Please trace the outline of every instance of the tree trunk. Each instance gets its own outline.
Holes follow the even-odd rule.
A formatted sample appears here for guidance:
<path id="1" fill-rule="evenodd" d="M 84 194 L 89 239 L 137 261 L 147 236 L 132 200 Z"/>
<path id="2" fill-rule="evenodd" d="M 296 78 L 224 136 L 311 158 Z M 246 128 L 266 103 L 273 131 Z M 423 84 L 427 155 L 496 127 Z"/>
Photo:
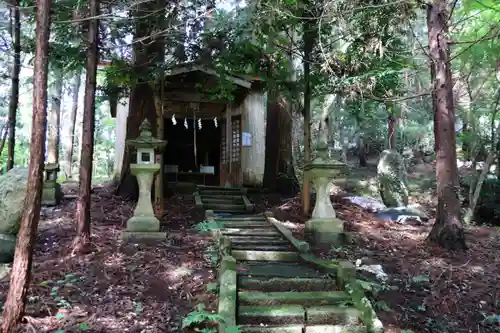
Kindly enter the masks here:
<path id="1" fill-rule="evenodd" d="M 98 57 L 99 52 L 98 45 L 99 19 L 93 19 L 89 22 L 85 88 L 84 105 L 82 147 L 79 175 L 79 196 L 77 201 L 76 220 L 76 235 L 73 244 L 73 249 L 72 253 L 81 253 L 86 251 L 90 242 L 90 218 L 91 196 L 92 166 L 93 160 L 94 140 L 95 98 Z M 99 14 L 99 0 L 89 0 L 89 17 L 97 17 Z"/>
<path id="2" fill-rule="evenodd" d="M 48 119 L 47 124 L 48 130 L 47 139 L 47 163 L 59 163 L 60 126 L 60 121 L 63 80 L 63 74 L 61 69 L 55 66 L 54 73 L 54 83 L 52 87 L 51 100 L 51 107 L 48 113 Z"/>
<path id="3" fill-rule="evenodd" d="M 304 29 L 303 38 L 304 60 L 303 58 L 304 82 L 305 87 L 304 94 L 304 126 L 303 130 L 304 136 L 304 163 L 306 164 L 310 163 L 311 159 L 311 104 L 312 94 L 310 78 L 310 71 L 311 57 L 316 35 L 317 33 L 315 24 L 312 23 L 312 19 L 306 19 L 303 24 Z M 302 197 L 302 207 L 303 213 L 307 215 L 309 213 L 310 199 L 310 184 L 305 174 L 303 178 Z"/>
<path id="4" fill-rule="evenodd" d="M 471 223 L 475 213 L 477 205 L 481 192 L 483 184 L 486 179 L 491 166 L 495 158 L 496 150 L 492 149 L 489 153 L 487 157 L 482 170 L 474 186 L 471 185 L 469 189 L 469 206 L 464 216 L 464 223 L 469 224 Z"/>
<path id="5" fill-rule="evenodd" d="M 20 0 L 14 0 L 13 3 L 14 24 L 12 26 L 12 31 L 13 49 L 14 53 L 13 58 L 13 65 L 11 75 L 11 93 L 9 105 L 9 114 L 8 118 L 9 124 L 8 153 L 7 164 L 7 170 L 13 169 L 15 158 L 15 140 L 16 118 L 19 100 L 19 76 L 21 67 L 20 60 L 21 50 L 20 35 L 21 31 L 20 14 L 19 5 L 20 7 Z"/>
<path id="6" fill-rule="evenodd" d="M 49 20 L 51 7 L 51 0 L 36 0 L 36 43 L 34 63 L 34 77 L 32 125 L 30 149 L 30 155 L 29 172 L 26 197 L 24 203 L 24 208 L 20 222 L 20 229 L 18 234 L 9 290 L 6 303 L 4 305 L 2 331 L 6 333 L 15 332 L 23 316 L 30 279 L 33 253 L 40 214 L 43 169 L 45 150 L 45 133 L 46 117 L 48 62 L 48 55 L 50 28 Z"/>
<path id="7" fill-rule="evenodd" d="M 294 195 L 299 192 L 299 188 L 293 163 L 292 128 L 293 124 L 289 108 L 290 104 L 283 101 L 279 102 L 279 97 L 274 92 L 269 92 L 268 96 L 266 126 L 266 138 L 265 167 L 263 183 L 265 187 L 282 194 L 287 195 Z"/>
<path id="8" fill-rule="evenodd" d="M 397 142 L 396 135 L 396 131 L 397 119 L 395 114 L 394 113 L 394 109 L 393 105 L 388 103 L 386 106 L 388 113 L 388 139 L 387 143 L 389 149 L 396 149 Z"/>
<path id="9" fill-rule="evenodd" d="M 452 79 L 449 52 L 446 35 L 448 31 L 447 26 L 448 14 L 446 10 L 446 0 L 435 0 L 427 5 L 427 18 L 429 49 L 429 53 L 431 60 L 431 77 L 433 81 L 433 108 L 435 112 L 435 129 L 437 154 L 436 159 L 436 175 L 438 204 L 436 221 L 428 237 L 429 241 L 446 248 L 455 250 L 462 249 L 467 249 L 463 226 L 460 219 L 460 210 L 458 172 L 456 157 L 455 119 L 452 88 Z"/>
<path id="10" fill-rule="evenodd" d="M 0 158 L 3 151 L 9 130 L 9 124 L 8 119 L 7 121 L 3 123 L 0 129 Z M 2 166 L 0 166 L 0 168 L 2 168 Z M 0 174 L 1 172 L 1 170 L 0 169 Z"/>
<path id="11" fill-rule="evenodd" d="M 164 63 L 165 53 L 164 39 L 156 34 L 155 38 L 149 37 L 155 35 L 156 29 L 162 30 L 165 23 L 165 1 L 160 0 L 155 2 L 141 2 L 133 12 L 135 27 L 135 38 L 143 40 L 139 43 L 133 43 L 133 51 L 134 67 L 139 78 L 139 83 L 134 86 L 131 92 L 130 99 L 130 110 L 127 121 L 126 139 L 135 139 L 139 134 L 139 126 L 146 117 L 148 119 L 152 127 L 153 136 L 156 136 L 156 112 L 154 100 L 154 92 L 150 81 L 155 81 L 150 78 L 155 76 L 155 70 Z M 130 150 L 126 149 L 123 155 L 123 162 L 121 170 L 120 183 L 117 191 L 121 196 L 136 198 L 138 193 L 137 183 L 130 173 L 130 163 L 131 155 Z M 156 15 L 151 15 L 151 13 L 156 13 Z"/>
<path id="12" fill-rule="evenodd" d="M 363 135 L 364 134 L 360 133 L 358 135 L 357 146 L 358 144 L 358 150 L 359 166 L 362 167 L 366 167 L 367 165 L 367 161 L 365 149 L 365 145 Z"/>
<path id="13" fill-rule="evenodd" d="M 73 97 L 71 110 L 70 117 L 70 122 L 68 132 L 69 130 L 70 141 L 66 150 L 66 158 L 67 168 L 66 173 L 68 178 L 72 179 L 72 164 L 74 148 L 75 138 L 75 128 L 78 108 L 78 104 L 79 92 L 81 81 L 81 74 L 78 70 L 75 76 L 74 81 L 72 87 L 72 91 Z"/>

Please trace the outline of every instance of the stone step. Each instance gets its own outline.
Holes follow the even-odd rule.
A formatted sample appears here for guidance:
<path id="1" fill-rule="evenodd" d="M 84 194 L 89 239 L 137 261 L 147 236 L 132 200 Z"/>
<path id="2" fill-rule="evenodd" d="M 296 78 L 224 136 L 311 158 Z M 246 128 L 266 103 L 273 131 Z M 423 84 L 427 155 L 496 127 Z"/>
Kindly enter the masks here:
<path id="1" fill-rule="evenodd" d="M 258 325 L 260 326 L 240 326 L 240 332 L 245 333 L 303 333 L 303 329 L 304 329 L 303 325 L 294 325 L 272 326 L 263 326 Z"/>
<path id="2" fill-rule="evenodd" d="M 286 306 L 239 306 L 237 322 L 238 325 L 267 325 L 290 324 L 305 324 L 305 312 L 303 306 L 293 305 L 288 305 Z"/>
<path id="3" fill-rule="evenodd" d="M 254 261 L 280 261 L 289 262 L 293 261 L 294 262 L 299 260 L 299 253 L 290 251 L 262 251 L 240 250 L 231 250 L 231 255 L 238 261 L 247 260 Z"/>
<path id="4" fill-rule="evenodd" d="M 243 333 L 367 333 L 366 327 L 356 325 L 350 326 L 352 325 L 314 325 L 310 326 L 296 325 L 292 325 L 270 326 L 258 325 L 260 326 L 240 326 L 240 331 Z"/>
<path id="5" fill-rule="evenodd" d="M 240 215 L 235 215 L 233 216 L 222 216 L 224 217 L 215 216 L 215 220 L 223 222 L 257 222 L 266 221 L 267 223 L 267 219 L 264 216 L 260 215 L 250 215 L 246 216 Z"/>
<path id="6" fill-rule="evenodd" d="M 296 263 L 287 262 L 249 261 L 240 261 L 238 264 L 238 276 L 259 277 L 264 277 L 271 278 L 275 277 L 284 278 L 323 278 L 325 275 L 307 266 L 300 265 Z"/>
<path id="7" fill-rule="evenodd" d="M 366 333 L 368 332 L 366 327 L 359 325 L 309 325 L 304 328 L 303 333 Z"/>
<path id="8" fill-rule="evenodd" d="M 197 192 L 201 195 L 199 196 L 222 196 L 226 195 L 231 196 L 240 196 L 245 195 L 245 192 L 241 190 L 228 191 L 224 190 L 200 190 Z"/>
<path id="9" fill-rule="evenodd" d="M 273 226 L 266 221 L 232 221 L 216 220 L 216 222 L 220 222 L 223 223 L 224 227 L 227 228 L 244 228 L 246 229 L 251 228 L 255 228 L 259 229 L 260 228 L 269 228 Z"/>
<path id="10" fill-rule="evenodd" d="M 221 211 L 240 211 L 244 212 L 246 210 L 246 206 L 243 204 L 221 204 L 203 203 L 203 208 L 206 210 L 213 210 L 214 212 Z"/>
<path id="11" fill-rule="evenodd" d="M 292 251 L 293 249 L 291 245 L 287 244 L 274 245 L 260 244 L 246 244 L 236 243 L 236 244 L 232 242 L 231 244 L 233 250 L 239 250 L 260 251 Z"/>
<path id="12" fill-rule="evenodd" d="M 252 229 L 236 228 L 227 228 L 221 229 L 221 233 L 224 235 L 233 236 L 252 236 L 256 237 L 257 236 L 280 236 L 281 238 L 281 234 L 275 229 L 273 227 L 269 226 L 269 228 L 256 228 Z"/>
<path id="13" fill-rule="evenodd" d="M 279 291 L 333 291 L 338 289 L 335 281 L 328 278 L 287 278 L 275 277 L 271 278 L 267 277 L 252 277 L 240 276 L 238 280 L 238 285 L 240 290 L 272 291 L 276 292 Z"/>
<path id="14" fill-rule="evenodd" d="M 231 236 L 231 242 L 233 246 L 238 245 L 253 245 L 257 246 L 262 245 L 288 245 L 289 241 L 283 238 L 279 237 L 256 237 L 236 236 Z"/>
<path id="15" fill-rule="evenodd" d="M 198 185 L 197 188 L 200 191 L 222 191 L 229 192 L 246 191 L 246 189 L 245 188 L 237 187 L 228 187 L 220 186 L 202 185 Z"/>
<path id="16" fill-rule="evenodd" d="M 348 301 L 350 301 L 350 296 L 346 293 L 342 291 L 330 291 L 302 292 L 291 291 L 289 292 L 257 292 L 254 291 L 250 292 L 239 292 L 238 294 L 239 304 L 244 305 L 264 306 L 289 304 L 307 306 L 338 305 L 347 305 Z"/>
<path id="17" fill-rule="evenodd" d="M 243 195 L 225 194 L 211 194 L 209 195 L 204 194 L 200 195 L 200 197 L 202 200 L 209 199 L 217 199 L 236 200 L 243 200 Z"/>
<path id="18" fill-rule="evenodd" d="M 244 202 L 242 198 L 241 197 L 239 198 L 213 197 L 201 197 L 202 202 L 205 203 L 209 203 L 232 204 L 244 204 Z"/>
<path id="19" fill-rule="evenodd" d="M 307 324 L 310 325 L 320 324 L 323 325 L 357 325 L 361 324 L 360 317 L 361 314 L 360 311 L 352 307 L 324 306 L 313 306 L 306 308 L 306 312 Z"/>

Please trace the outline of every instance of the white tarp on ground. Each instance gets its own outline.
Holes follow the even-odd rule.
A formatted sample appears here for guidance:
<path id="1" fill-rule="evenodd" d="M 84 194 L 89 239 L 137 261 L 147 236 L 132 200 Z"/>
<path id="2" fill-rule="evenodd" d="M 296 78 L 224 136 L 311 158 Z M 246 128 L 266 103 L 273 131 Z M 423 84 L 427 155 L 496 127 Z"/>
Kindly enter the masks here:
<path id="1" fill-rule="evenodd" d="M 386 208 L 384 204 L 373 198 L 368 197 L 356 196 L 349 196 L 343 198 L 345 199 L 351 203 L 359 206 L 367 210 L 367 211 L 376 212 Z"/>

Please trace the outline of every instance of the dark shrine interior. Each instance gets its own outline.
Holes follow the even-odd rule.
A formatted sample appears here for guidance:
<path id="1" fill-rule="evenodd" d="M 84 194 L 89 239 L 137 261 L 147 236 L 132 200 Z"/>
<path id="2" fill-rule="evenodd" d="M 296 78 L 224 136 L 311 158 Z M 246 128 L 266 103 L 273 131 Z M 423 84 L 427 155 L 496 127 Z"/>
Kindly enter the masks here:
<path id="1" fill-rule="evenodd" d="M 201 130 L 198 126 L 198 120 L 196 120 L 196 144 L 197 154 L 195 163 L 194 148 L 194 132 L 193 127 L 194 123 L 193 119 L 187 118 L 187 130 L 184 124 L 184 118 L 177 118 L 175 126 L 170 118 L 166 118 L 164 126 L 165 132 L 165 138 L 168 142 L 164 151 L 164 163 L 166 170 L 166 178 L 170 181 L 186 181 L 198 183 L 203 182 L 207 184 L 218 184 L 218 178 L 220 165 L 220 150 L 221 130 L 220 123 L 216 128 L 213 119 L 201 119 Z M 203 175 L 203 179 L 200 179 L 200 166 L 213 166 L 215 169 L 215 175 Z M 177 166 L 177 172 L 168 169 L 172 166 Z"/>

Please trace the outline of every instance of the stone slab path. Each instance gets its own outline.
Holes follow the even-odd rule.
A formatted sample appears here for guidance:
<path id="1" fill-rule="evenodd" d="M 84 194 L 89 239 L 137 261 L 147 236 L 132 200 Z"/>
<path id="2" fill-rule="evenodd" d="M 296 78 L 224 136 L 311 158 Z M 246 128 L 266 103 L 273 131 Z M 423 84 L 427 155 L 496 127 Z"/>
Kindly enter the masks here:
<path id="1" fill-rule="evenodd" d="M 269 214 L 246 216 L 235 214 L 235 210 L 230 210 L 231 214 L 218 215 L 217 212 L 228 213 L 223 206 L 218 207 L 214 206 L 214 211 L 206 210 L 207 219 L 218 223 L 222 227 L 213 233 L 219 245 L 221 260 L 219 275 L 220 288 L 219 313 L 224 319 L 219 326 L 219 333 L 229 332 L 231 327 L 239 326 L 242 333 L 342 333 L 381 332 L 382 327 L 364 293 L 355 287 L 354 267 L 346 263 L 326 261 L 315 258 L 309 251 L 309 244 L 294 239 L 290 232 Z M 236 192 L 220 190 L 218 194 L 225 192 L 230 198 Z M 202 201 L 204 209 L 207 201 Z"/>

